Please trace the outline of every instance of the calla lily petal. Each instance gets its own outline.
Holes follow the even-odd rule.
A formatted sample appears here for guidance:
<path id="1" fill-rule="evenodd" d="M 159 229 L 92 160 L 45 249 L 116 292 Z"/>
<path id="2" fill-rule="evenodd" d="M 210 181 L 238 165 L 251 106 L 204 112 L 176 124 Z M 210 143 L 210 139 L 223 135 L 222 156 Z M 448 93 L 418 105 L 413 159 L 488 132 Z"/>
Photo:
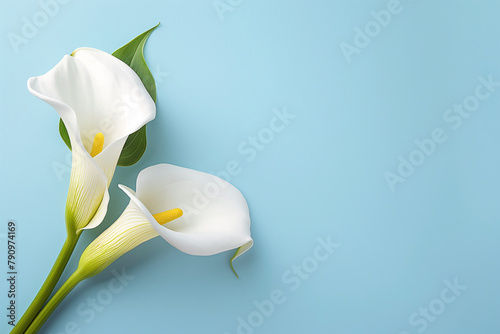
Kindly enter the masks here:
<path id="1" fill-rule="evenodd" d="M 137 193 L 124 185 L 118 185 L 131 199 L 129 204 L 120 217 L 88 246 L 81 256 L 79 270 L 87 277 L 97 274 L 119 257 L 145 241 L 160 235 L 173 246 L 186 253 L 194 255 L 211 255 L 235 248 L 239 248 L 232 260 L 250 249 L 253 244 L 250 231 L 250 220 L 248 206 L 244 197 L 234 186 L 218 177 L 202 172 L 167 164 L 161 164 L 144 169 L 139 175 L 137 181 Z M 159 212 L 180 208 L 184 214 L 172 221 L 162 225 L 155 218 Z M 206 191 L 210 189 L 214 189 L 204 207 L 199 207 L 193 211 L 192 204 L 199 201 L 200 191 Z"/>
<path id="2" fill-rule="evenodd" d="M 57 111 L 65 125 L 70 139 L 73 153 L 71 178 L 66 211 L 67 222 L 76 230 L 95 227 L 100 224 L 106 212 L 109 199 L 108 188 L 112 178 L 122 149 L 128 136 L 153 119 L 156 113 L 155 105 L 138 76 L 131 68 L 120 60 L 105 52 L 89 48 L 81 48 L 73 52 L 71 56 L 66 56 L 52 69 L 44 75 L 28 79 L 28 88 L 31 93 L 48 103 Z M 96 133 L 102 133 L 104 137 L 103 150 L 93 158 L 90 154 Z"/>
<path id="3" fill-rule="evenodd" d="M 250 231 L 250 218 L 247 202 L 239 190 L 226 181 L 216 176 L 190 169 L 168 164 L 160 164 L 145 169 L 140 172 L 137 181 L 137 191 L 136 195 L 124 186 L 120 186 L 143 211 L 153 227 L 166 241 L 183 252 L 193 255 L 210 255 L 247 245 L 245 251 L 251 248 L 253 244 Z M 166 225 L 160 225 L 151 214 L 171 208 L 179 208 L 185 212 L 183 216 Z"/>
<path id="4" fill-rule="evenodd" d="M 146 241 L 147 241 L 159 235 L 151 226 L 149 222 L 140 209 L 135 203 L 131 201 L 120 217 L 107 229 L 102 233 L 86 248 L 81 257 L 80 261 L 79 268 L 86 273 L 86 276 L 92 276 L 100 272 L 122 255 Z"/>

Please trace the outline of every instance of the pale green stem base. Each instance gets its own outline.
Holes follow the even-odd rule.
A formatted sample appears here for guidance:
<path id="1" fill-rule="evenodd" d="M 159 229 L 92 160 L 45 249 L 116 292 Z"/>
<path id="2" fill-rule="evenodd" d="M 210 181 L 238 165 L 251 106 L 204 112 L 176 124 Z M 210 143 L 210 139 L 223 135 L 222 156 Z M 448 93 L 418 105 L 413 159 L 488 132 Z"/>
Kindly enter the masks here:
<path id="1" fill-rule="evenodd" d="M 36 334 L 46 321 L 57 307 L 62 301 L 72 290 L 75 287 L 82 281 L 85 279 L 77 269 L 68 279 L 54 295 L 41 311 L 40 311 L 27 330 L 26 330 L 25 334 Z"/>
<path id="2" fill-rule="evenodd" d="M 69 232 L 66 240 L 53 267 L 40 290 L 22 317 L 18 322 L 10 334 L 21 334 L 25 332 L 42 308 L 54 289 L 62 274 L 73 252 L 81 233 L 73 234 Z"/>

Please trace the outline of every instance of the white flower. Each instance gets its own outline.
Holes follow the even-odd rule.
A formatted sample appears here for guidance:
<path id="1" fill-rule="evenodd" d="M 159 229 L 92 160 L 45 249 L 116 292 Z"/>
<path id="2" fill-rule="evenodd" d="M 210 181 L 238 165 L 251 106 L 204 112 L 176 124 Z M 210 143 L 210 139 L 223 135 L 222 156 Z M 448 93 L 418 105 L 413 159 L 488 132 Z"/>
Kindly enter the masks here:
<path id="1" fill-rule="evenodd" d="M 80 48 L 73 52 L 70 56 L 66 55 L 56 66 L 44 75 L 28 79 L 28 88 L 31 93 L 48 103 L 56 110 L 64 123 L 70 139 L 72 151 L 72 168 L 66 210 L 66 222 L 69 229 L 74 232 L 83 229 L 96 227 L 104 218 L 109 200 L 108 188 L 114 173 L 121 152 L 127 137 L 155 118 L 156 110 L 155 105 L 138 76 L 130 67 L 110 54 L 96 49 Z"/>
<path id="2" fill-rule="evenodd" d="M 160 164 L 145 169 L 138 175 L 136 192 L 122 185 L 119 186 L 132 199 L 118 220 L 93 241 L 82 254 L 78 270 L 86 277 L 96 275 L 119 257 L 140 244 L 158 235 L 183 252 L 194 255 L 210 255 L 237 248 L 239 248 L 232 260 L 250 249 L 253 244 L 250 229 L 250 220 L 247 202 L 239 190 L 221 178 L 202 172 L 167 164 Z M 200 196 L 206 196 L 206 205 L 193 210 Z"/>

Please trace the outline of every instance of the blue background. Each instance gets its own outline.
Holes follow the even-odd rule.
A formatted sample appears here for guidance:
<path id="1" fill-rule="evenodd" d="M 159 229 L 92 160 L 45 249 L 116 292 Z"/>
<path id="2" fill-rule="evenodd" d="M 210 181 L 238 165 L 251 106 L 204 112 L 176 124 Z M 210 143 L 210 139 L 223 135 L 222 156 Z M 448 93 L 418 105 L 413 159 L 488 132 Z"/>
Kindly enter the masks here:
<path id="1" fill-rule="evenodd" d="M 500 2 L 400 0 L 400 14 L 393 14 L 385 28 L 373 23 L 372 10 L 386 10 L 391 1 L 229 1 L 221 20 L 211 0 L 197 1 L 71 1 L 61 5 L 16 51 L 8 37 L 21 35 L 25 20 L 43 19 L 44 5 L 36 1 L 4 2 L 0 14 L 1 102 L 0 257 L 6 257 L 7 220 L 17 221 L 18 317 L 25 310 L 43 282 L 65 238 L 64 209 L 69 179 L 69 152 L 58 135 L 58 115 L 49 106 L 29 94 L 25 80 L 50 70 L 63 56 L 86 45 L 111 52 L 161 21 L 146 45 L 146 59 L 156 79 L 158 96 L 157 119 L 148 125 L 149 146 L 141 162 L 130 168 L 118 168 L 110 189 L 112 198 L 107 218 L 99 228 L 84 234 L 64 278 L 68 276 L 85 246 L 120 214 L 128 200 L 116 185 L 121 183 L 135 188 L 135 178 L 140 170 L 155 163 L 166 162 L 214 173 L 224 170 L 228 161 L 238 160 L 243 170 L 230 181 L 246 195 L 251 211 L 254 248 L 234 263 L 241 278 L 236 279 L 228 266 L 229 252 L 207 258 L 185 255 L 158 238 L 143 244 L 114 263 L 109 269 L 77 287 L 42 328 L 42 333 L 374 333 L 498 333 L 500 326 L 499 270 L 500 132 L 500 90 L 498 86 L 456 130 L 442 118 L 448 109 L 475 93 L 480 75 L 500 82 Z M 397 173 L 401 155 L 406 160 L 418 148 L 414 141 L 428 139 L 435 128 L 441 128 L 447 139 L 392 191 L 386 179 L 385 172 Z M 296 116 L 252 159 L 237 150 L 269 125 L 277 109 Z M 372 27 L 370 42 L 348 58 L 342 53 L 341 42 L 355 46 L 356 28 Z M 319 241 L 329 239 L 341 245 L 323 262 L 312 260 Z M 254 302 L 269 299 L 274 290 L 282 291 L 284 302 L 261 314 Z M 109 293 L 114 270 L 135 277 L 118 293 Z M 0 285 L 2 333 L 10 331 L 5 315 L 7 284 L 3 278 Z M 290 271 L 294 265 L 305 265 L 310 272 L 301 276 Z M 90 315 L 88 302 L 96 298 L 99 310 Z M 446 288 L 455 281 L 462 287 L 454 294 Z"/>

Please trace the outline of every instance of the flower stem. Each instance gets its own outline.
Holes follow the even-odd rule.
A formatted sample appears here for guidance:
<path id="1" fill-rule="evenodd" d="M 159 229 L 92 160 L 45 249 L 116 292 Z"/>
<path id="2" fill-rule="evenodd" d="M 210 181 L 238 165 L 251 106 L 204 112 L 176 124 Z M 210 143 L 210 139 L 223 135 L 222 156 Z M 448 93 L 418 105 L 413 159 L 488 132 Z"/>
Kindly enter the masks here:
<path id="1" fill-rule="evenodd" d="M 73 289 L 75 287 L 82 281 L 86 278 L 77 270 L 71 275 L 68 279 L 54 295 L 45 306 L 38 314 L 31 324 L 25 332 L 25 334 L 36 334 L 56 308 Z"/>
<path id="2" fill-rule="evenodd" d="M 67 238 L 49 274 L 40 290 L 24 314 L 11 332 L 11 334 L 20 334 L 25 333 L 25 331 L 30 325 L 42 308 L 57 284 L 73 252 L 81 234 L 81 233 L 68 233 Z"/>

